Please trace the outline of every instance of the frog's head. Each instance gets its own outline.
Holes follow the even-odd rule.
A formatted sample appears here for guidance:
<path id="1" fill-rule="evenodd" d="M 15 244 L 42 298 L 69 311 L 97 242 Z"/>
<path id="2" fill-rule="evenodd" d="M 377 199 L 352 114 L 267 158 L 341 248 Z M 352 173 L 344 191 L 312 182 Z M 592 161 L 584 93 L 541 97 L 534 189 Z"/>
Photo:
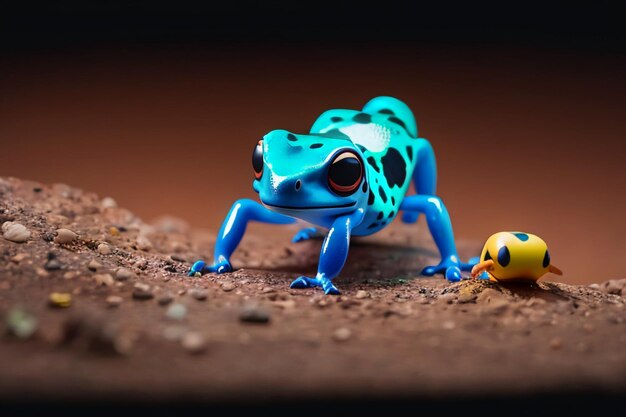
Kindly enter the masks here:
<path id="1" fill-rule="evenodd" d="M 335 217 L 341 214 L 350 212 L 366 203 L 368 195 L 367 181 L 361 151 L 344 135 L 340 133 L 320 135 L 296 135 L 283 130 L 275 130 L 264 136 L 257 144 L 253 152 L 252 160 L 255 176 L 253 187 L 264 204 L 273 210 L 309 221 Z"/>

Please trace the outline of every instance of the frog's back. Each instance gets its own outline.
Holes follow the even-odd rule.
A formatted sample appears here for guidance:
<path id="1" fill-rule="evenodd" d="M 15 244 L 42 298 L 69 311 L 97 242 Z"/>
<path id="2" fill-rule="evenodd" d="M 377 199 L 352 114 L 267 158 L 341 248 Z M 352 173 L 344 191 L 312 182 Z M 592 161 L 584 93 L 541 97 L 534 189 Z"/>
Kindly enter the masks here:
<path id="1" fill-rule="evenodd" d="M 391 222 L 398 213 L 399 207 L 408 189 L 415 164 L 417 141 L 417 128 L 413 114 L 405 103 L 391 97 L 377 97 L 366 104 L 362 111 L 338 109 L 325 112 L 316 121 L 311 130 L 312 134 L 345 135 L 360 149 L 363 155 L 369 190 L 369 195 L 364 221 L 352 231 L 353 235 L 367 235 L 377 232 Z"/>

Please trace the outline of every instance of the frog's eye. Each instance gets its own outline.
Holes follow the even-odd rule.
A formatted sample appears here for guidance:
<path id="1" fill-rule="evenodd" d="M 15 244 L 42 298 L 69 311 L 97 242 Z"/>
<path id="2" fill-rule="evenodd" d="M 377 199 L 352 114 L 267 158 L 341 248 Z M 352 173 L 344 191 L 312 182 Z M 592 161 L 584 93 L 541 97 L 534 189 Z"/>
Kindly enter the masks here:
<path id="1" fill-rule="evenodd" d="M 263 140 L 259 140 L 253 151 L 252 158 L 252 163 L 256 180 L 260 179 L 263 173 Z"/>
<path id="2" fill-rule="evenodd" d="M 342 196 L 352 195 L 358 189 L 363 177 L 363 168 L 360 158 L 354 153 L 350 151 L 345 151 L 337 155 L 329 167 L 328 176 L 328 182 L 331 189 L 336 193 Z"/>

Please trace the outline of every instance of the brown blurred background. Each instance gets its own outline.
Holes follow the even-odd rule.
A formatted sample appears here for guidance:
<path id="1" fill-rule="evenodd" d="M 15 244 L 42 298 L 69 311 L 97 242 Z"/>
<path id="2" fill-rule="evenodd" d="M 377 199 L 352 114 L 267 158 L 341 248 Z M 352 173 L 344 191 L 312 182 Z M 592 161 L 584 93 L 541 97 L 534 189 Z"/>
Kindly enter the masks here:
<path id="1" fill-rule="evenodd" d="M 328 108 L 357 108 L 376 95 L 392 95 L 405 101 L 414 111 L 421 136 L 430 139 L 438 156 L 439 192 L 451 214 L 457 239 L 483 240 L 498 230 L 522 230 L 540 235 L 549 243 L 554 263 L 565 271 L 564 282 L 583 283 L 626 277 L 622 257 L 626 253 L 625 198 L 626 62 L 623 33 L 613 31 L 611 10 L 551 9 L 499 19 L 494 13 L 470 15 L 459 9 L 450 18 L 448 9 L 431 6 L 424 15 L 407 2 L 390 19 L 337 5 L 332 14 L 322 10 L 332 2 L 315 3 L 320 7 L 238 4 L 210 9 L 179 9 L 172 14 L 164 2 L 147 9 L 117 5 L 86 7 L 74 2 L 61 2 L 56 6 L 4 14 L 0 82 L 0 174 L 51 183 L 62 182 L 112 197 L 147 220 L 162 214 L 178 215 L 198 227 L 217 229 L 234 199 L 253 196 L 250 155 L 256 140 L 269 130 L 280 128 L 305 133 L 318 115 Z"/>

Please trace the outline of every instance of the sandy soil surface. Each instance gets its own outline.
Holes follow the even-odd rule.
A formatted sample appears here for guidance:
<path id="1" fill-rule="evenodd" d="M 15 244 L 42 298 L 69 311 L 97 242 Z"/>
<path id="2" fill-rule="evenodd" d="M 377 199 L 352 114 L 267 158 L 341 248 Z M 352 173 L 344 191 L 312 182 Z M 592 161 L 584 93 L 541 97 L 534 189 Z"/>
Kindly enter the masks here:
<path id="1" fill-rule="evenodd" d="M 63 400 L 256 401 L 283 399 L 470 398 L 474 396 L 508 396 L 558 393 L 598 392 L 621 396 L 626 392 L 626 337 L 625 280 L 580 287 L 541 280 L 538 285 L 504 285 L 466 280 L 456 283 L 418 276 L 422 267 L 437 261 L 437 254 L 423 223 L 410 227 L 394 224 L 381 234 L 353 242 L 347 265 L 336 282 L 342 296 L 324 296 L 320 290 L 289 290 L 289 284 L 297 275 L 315 271 L 320 241 L 290 244 L 293 226 L 268 227 L 252 225 L 233 261 L 235 273 L 190 278 L 185 275 L 193 259 L 211 259 L 214 234 L 191 229 L 181 220 L 164 216 L 149 225 L 112 201 L 62 184 L 47 185 L 0 177 L 0 219 L 5 237 L 0 237 L 0 315 L 4 332 L 0 341 L 0 400 Z M 478 254 L 481 242 L 457 242 L 462 258 Z"/>

